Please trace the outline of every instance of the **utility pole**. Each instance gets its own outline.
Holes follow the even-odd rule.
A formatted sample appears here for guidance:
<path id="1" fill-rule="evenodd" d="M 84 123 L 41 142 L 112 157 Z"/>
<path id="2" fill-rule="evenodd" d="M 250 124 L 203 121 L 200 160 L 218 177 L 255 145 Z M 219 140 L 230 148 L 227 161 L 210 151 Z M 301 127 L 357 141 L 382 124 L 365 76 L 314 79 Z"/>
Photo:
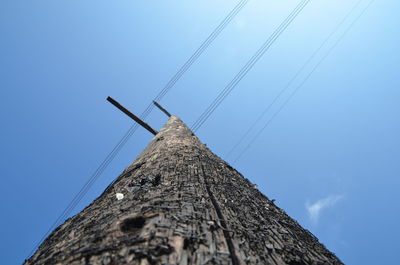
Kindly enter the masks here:
<path id="1" fill-rule="evenodd" d="M 303 228 L 257 189 L 235 169 L 212 153 L 190 130 L 177 116 L 171 116 L 163 128 L 155 136 L 138 158 L 95 200 L 78 214 L 68 220 L 51 233 L 31 258 L 23 264 L 81 265 L 85 264 L 100 265 L 196 264 L 201 265 L 215 264 L 228 265 L 262 264 L 281 265 L 304 265 L 343 264 L 336 256 L 319 243 L 317 238 Z"/>

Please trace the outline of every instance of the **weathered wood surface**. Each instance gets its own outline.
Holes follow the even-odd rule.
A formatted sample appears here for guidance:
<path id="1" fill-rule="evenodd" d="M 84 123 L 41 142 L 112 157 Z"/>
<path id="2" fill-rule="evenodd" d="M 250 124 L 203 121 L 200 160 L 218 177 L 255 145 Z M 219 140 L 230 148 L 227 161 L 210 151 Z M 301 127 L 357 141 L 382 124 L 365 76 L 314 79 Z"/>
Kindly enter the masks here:
<path id="1" fill-rule="evenodd" d="M 88 264 L 96 265 L 153 264 L 218 264 L 225 265 L 250 264 L 293 265 L 342 264 L 338 258 L 330 252 L 311 234 L 277 207 L 238 172 L 216 156 L 176 117 L 172 116 L 169 121 L 132 165 L 127 168 L 114 183 L 107 188 L 102 195 L 80 213 L 68 220 L 54 231 L 43 243 L 38 250 L 25 264 L 69 264 L 73 265 Z M 116 193 L 124 193 L 124 199 L 116 200 Z"/>

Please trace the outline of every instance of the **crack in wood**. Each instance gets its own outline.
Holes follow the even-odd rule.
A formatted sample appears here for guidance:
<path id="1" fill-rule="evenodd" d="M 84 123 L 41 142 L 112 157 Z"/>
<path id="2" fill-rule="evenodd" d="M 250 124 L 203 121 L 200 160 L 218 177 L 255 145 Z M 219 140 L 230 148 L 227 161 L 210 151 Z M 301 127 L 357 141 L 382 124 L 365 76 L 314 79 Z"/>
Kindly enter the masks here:
<path id="1" fill-rule="evenodd" d="M 232 261 L 232 265 L 239 265 L 240 263 L 236 254 L 235 249 L 232 238 L 231 237 L 228 231 L 229 231 L 226 220 L 217 201 L 210 188 L 204 168 L 204 164 L 201 164 L 202 174 L 203 172 L 203 178 L 207 192 L 211 200 L 213 206 L 217 214 L 221 224 L 224 236 L 228 246 L 229 254 L 230 252 L 230 257 Z"/>

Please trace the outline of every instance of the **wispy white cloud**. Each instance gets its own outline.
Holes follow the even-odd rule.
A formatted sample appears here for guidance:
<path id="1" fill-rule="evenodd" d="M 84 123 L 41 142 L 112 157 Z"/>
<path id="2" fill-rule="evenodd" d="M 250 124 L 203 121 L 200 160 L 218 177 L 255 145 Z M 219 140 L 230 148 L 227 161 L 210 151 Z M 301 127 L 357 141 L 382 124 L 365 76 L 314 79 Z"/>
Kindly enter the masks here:
<path id="1" fill-rule="evenodd" d="M 306 207 L 310 220 L 313 224 L 317 224 L 319 220 L 321 213 L 321 211 L 327 208 L 332 207 L 338 202 L 344 198 L 344 196 L 342 195 L 331 195 L 323 199 L 321 199 L 312 204 L 308 203 L 307 201 L 306 206 Z"/>

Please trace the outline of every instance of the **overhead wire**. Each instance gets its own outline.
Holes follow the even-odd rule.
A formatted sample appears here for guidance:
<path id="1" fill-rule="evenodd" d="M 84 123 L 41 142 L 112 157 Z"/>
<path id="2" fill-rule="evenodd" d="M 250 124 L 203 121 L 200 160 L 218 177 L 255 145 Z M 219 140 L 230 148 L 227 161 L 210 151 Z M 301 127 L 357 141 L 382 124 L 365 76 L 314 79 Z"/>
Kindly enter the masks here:
<path id="1" fill-rule="evenodd" d="M 226 27 L 232 20 L 243 8 L 250 0 L 241 0 L 235 7 L 228 15 L 212 33 L 208 37 L 201 45 L 185 63 L 180 69 L 166 85 L 163 89 L 155 99 L 158 102 L 175 84 L 187 70 L 197 59 L 204 51 Z"/>
<path id="2" fill-rule="evenodd" d="M 327 51 L 324 55 L 312 69 L 309 73 L 303 80 L 292 92 L 289 96 L 280 107 L 271 117 L 246 146 L 240 154 L 236 158 L 234 161 L 235 164 L 251 146 L 258 138 L 261 134 L 284 108 L 289 102 L 296 94 L 299 90 L 309 79 L 312 75 L 317 69 L 325 60 L 332 52 L 337 46 L 340 42 L 348 33 L 357 22 L 372 4 L 376 0 L 370 0 L 366 6 L 354 20 L 349 25 L 336 41 Z"/>
<path id="3" fill-rule="evenodd" d="M 267 40 L 262 45 L 245 65 L 228 84 L 200 116 L 194 123 L 191 127 L 192 131 L 196 132 L 204 123 L 236 86 L 246 75 L 271 46 L 298 15 L 307 5 L 311 0 L 302 0 L 292 11 L 288 16 L 279 26 Z"/>
<path id="4" fill-rule="evenodd" d="M 320 45 L 312 54 L 300 68 L 284 87 L 279 92 L 274 98 L 251 125 L 236 143 L 227 153 L 224 157 L 229 158 L 230 156 L 242 143 L 254 129 L 256 126 L 269 111 L 272 107 L 280 98 L 291 86 L 293 83 L 311 62 L 315 57 L 322 49 L 332 38 L 343 25 L 359 6 L 364 0 L 359 0 L 352 6 L 350 10 L 344 17 L 335 27 L 331 32 Z"/>
<path id="5" fill-rule="evenodd" d="M 56 227 L 64 220 L 65 220 L 91 187 L 104 171 L 116 155 L 121 148 L 126 142 L 129 138 L 130 135 L 135 131 L 129 130 L 121 139 L 118 143 L 102 162 L 91 176 L 63 211 L 49 228 L 32 250 L 29 256 L 31 256 L 33 253 L 50 233 Z M 135 126 L 138 127 L 138 125 L 136 124 L 130 128 Z"/>
<path id="6" fill-rule="evenodd" d="M 174 75 L 167 83 L 153 100 L 159 102 L 170 90 L 174 86 L 193 64 L 219 35 L 240 11 L 247 5 L 250 0 L 241 0 L 230 12 L 223 20 L 203 42 L 189 58 Z M 154 109 L 154 104 L 150 103 L 140 117 L 143 119 L 147 117 L 150 112 Z"/>
<path id="7" fill-rule="evenodd" d="M 52 225 L 50 227 L 40 240 L 34 247 L 28 256 L 31 256 L 49 234 L 64 220 L 69 216 L 72 211 L 85 195 L 91 187 L 100 176 L 122 148 L 139 127 L 137 123 L 132 125 L 97 168 L 91 176 L 82 187 Z M 182 66 L 157 95 L 154 99 L 154 101 L 160 101 L 180 79 L 194 63 L 235 17 L 247 4 L 251 0 L 240 0 L 228 14 L 220 23 L 209 35 Z M 141 119 L 144 119 L 150 114 L 154 107 L 154 106 L 151 102 L 142 113 L 140 116 Z"/>
<path id="8" fill-rule="evenodd" d="M 239 80 L 240 76 L 241 78 L 243 74 L 246 74 L 246 70 L 250 70 L 249 66 L 250 67 L 255 64 L 256 61 L 261 57 L 263 53 L 264 47 L 268 48 L 268 44 L 272 44 L 272 43 L 276 38 L 281 31 L 288 22 L 301 7 L 305 1 L 301 1 L 296 7 L 284 21 L 280 25 L 267 40 L 257 51 L 246 64 L 241 70 L 234 78 L 220 93 L 202 114 L 198 119 L 192 126 L 192 130 L 195 131 L 200 127 L 204 119 L 204 122 L 215 108 L 222 102 L 224 98 L 228 95 L 235 85 L 235 82 Z"/>

